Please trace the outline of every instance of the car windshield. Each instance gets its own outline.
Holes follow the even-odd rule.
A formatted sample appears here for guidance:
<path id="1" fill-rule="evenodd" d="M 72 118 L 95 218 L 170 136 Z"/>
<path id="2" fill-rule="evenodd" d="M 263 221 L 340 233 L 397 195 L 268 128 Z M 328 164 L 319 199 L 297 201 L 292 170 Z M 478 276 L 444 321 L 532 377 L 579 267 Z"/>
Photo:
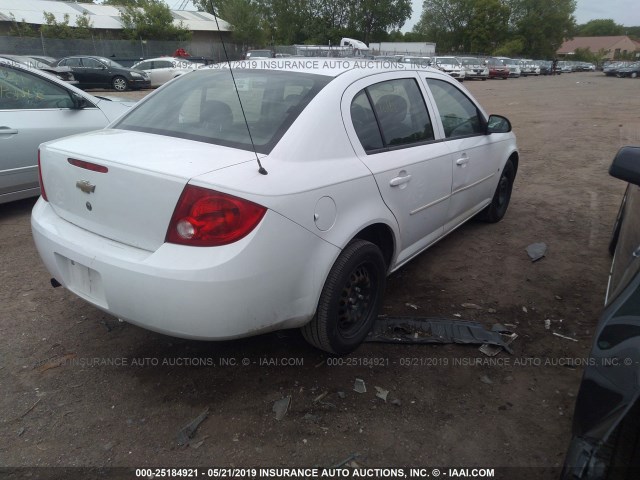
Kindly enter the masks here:
<path id="1" fill-rule="evenodd" d="M 461 61 L 463 65 L 479 65 L 480 63 L 480 61 L 478 59 L 474 58 L 462 58 Z"/>
<path id="2" fill-rule="evenodd" d="M 248 150 L 255 150 L 261 153 L 269 153 L 311 99 L 330 81 L 331 77 L 307 73 L 275 71 L 237 69 L 233 71 L 238 92 L 237 96 L 229 69 L 205 68 L 184 76 L 178 81 L 170 83 L 147 101 L 135 108 L 112 127 L 194 140 Z M 243 114 L 243 110 L 251 132 L 249 137 Z M 238 94 L 242 102 L 242 109 L 238 98 Z"/>
<path id="3" fill-rule="evenodd" d="M 459 65 L 459 63 L 457 59 L 453 57 L 441 57 L 437 59 L 437 63 L 443 65 Z"/>

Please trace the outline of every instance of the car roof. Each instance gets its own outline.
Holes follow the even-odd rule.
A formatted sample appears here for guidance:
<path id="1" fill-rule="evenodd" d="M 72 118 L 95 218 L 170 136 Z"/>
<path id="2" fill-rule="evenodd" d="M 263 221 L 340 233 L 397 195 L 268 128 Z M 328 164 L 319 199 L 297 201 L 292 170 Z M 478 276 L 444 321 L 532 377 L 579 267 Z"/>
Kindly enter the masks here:
<path id="1" fill-rule="evenodd" d="M 148 61 L 167 60 L 185 61 L 193 63 L 188 57 L 183 57 L 165 56 L 161 56 L 163 57 L 158 57 L 142 59 L 135 62 L 136 64 L 139 63 Z"/>
<path id="2" fill-rule="evenodd" d="M 441 74 L 439 70 L 419 64 L 407 64 L 399 61 L 385 60 L 369 60 L 346 58 L 309 57 L 260 59 L 231 62 L 231 69 L 238 69 L 290 71 L 296 72 L 336 77 L 347 74 L 359 78 L 367 76 L 373 73 L 418 71 L 422 71 Z M 199 70 L 213 69 L 211 70 L 229 69 L 229 62 L 224 62 L 217 64 L 208 65 Z"/>

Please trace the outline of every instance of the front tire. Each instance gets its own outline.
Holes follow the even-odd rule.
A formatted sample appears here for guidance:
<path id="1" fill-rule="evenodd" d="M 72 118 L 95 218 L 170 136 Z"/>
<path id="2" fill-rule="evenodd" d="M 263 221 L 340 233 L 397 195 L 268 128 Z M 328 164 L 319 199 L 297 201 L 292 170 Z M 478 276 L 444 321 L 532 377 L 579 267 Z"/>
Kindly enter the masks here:
<path id="1" fill-rule="evenodd" d="M 509 204 L 516 172 L 511 160 L 507 160 L 502 172 L 499 182 L 491 202 L 485 209 L 480 212 L 479 217 L 482 220 L 491 223 L 497 223 L 503 218 L 506 213 Z"/>
<path id="2" fill-rule="evenodd" d="M 386 264 L 381 250 L 375 244 L 362 240 L 355 240 L 342 251 L 331 269 L 321 293 L 316 314 L 312 320 L 302 328 L 303 337 L 317 348 L 336 355 L 345 355 L 356 349 L 363 341 L 371 329 L 376 319 L 382 302 L 386 279 Z"/>
<path id="3" fill-rule="evenodd" d="M 117 91 L 126 91 L 128 88 L 128 83 L 126 79 L 121 76 L 117 76 L 112 79 L 112 87 Z"/>

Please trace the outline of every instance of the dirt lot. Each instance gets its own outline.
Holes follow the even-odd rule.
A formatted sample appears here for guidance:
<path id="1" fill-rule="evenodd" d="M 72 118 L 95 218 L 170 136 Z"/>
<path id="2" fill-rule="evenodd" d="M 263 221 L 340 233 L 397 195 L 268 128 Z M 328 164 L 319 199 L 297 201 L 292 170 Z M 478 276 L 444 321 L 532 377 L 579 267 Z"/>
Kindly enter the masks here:
<path id="1" fill-rule="evenodd" d="M 517 134 L 522 158 L 508 214 L 500 224 L 469 223 L 389 278 L 383 314 L 458 318 L 513 325 L 519 337 L 513 344 L 515 355 L 500 353 L 490 366 L 475 346 L 449 345 L 431 346 L 366 344 L 338 366 L 307 345 L 295 330 L 238 341 L 211 343 L 175 339 L 121 323 L 61 289 L 53 289 L 32 243 L 29 218 L 34 199 L 0 206 L 0 412 L 0 466 L 177 467 L 311 467 L 330 467 L 351 460 L 368 467 L 519 467 L 508 478 L 555 478 L 570 437 L 572 411 L 582 368 L 566 366 L 586 357 L 604 296 L 610 259 L 606 246 L 624 184 L 606 175 L 610 160 L 620 145 L 640 142 L 637 102 L 639 80 L 608 78 L 600 73 L 577 73 L 558 76 L 464 83 L 489 112 L 509 116 Z M 179 446 L 179 430 L 207 409 L 208 414 L 186 446 Z M 546 258 L 532 264 L 524 249 L 533 242 L 548 243 Z M 273 402 L 290 395 L 292 404 L 283 419 L 275 420 Z M 368 392 L 360 394 L 353 390 L 355 378 L 364 379 Z M 390 391 L 386 402 L 376 396 L 376 386 Z M 551 335 L 553 331 L 575 338 L 575 342 Z M 551 330 L 545 330 L 545 319 L 551 320 Z M 481 308 L 463 308 L 468 302 Z"/>

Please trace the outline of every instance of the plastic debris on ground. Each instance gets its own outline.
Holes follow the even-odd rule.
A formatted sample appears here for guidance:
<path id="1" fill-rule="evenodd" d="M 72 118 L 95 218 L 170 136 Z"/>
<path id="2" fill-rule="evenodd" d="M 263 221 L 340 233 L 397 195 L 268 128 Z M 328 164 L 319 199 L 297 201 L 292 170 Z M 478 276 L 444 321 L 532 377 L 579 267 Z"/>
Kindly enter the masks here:
<path id="1" fill-rule="evenodd" d="M 381 399 L 385 401 L 386 402 L 387 401 L 387 397 L 389 393 L 389 391 L 380 387 L 376 386 L 375 385 L 376 393 L 376 397 Z"/>
<path id="2" fill-rule="evenodd" d="M 547 244 L 543 242 L 534 243 L 527 246 L 526 251 L 532 262 L 535 262 L 541 259 L 545 256 L 547 249 Z"/>
<path id="3" fill-rule="evenodd" d="M 288 396 L 276 401 L 273 405 L 272 410 L 275 414 L 276 420 L 281 420 L 286 414 L 290 405 L 291 400 L 291 396 Z"/>
<path id="4" fill-rule="evenodd" d="M 578 342 L 578 340 L 574 338 L 560 334 L 556 332 L 553 332 L 553 335 L 564 339 L 576 342 Z"/>
<path id="5" fill-rule="evenodd" d="M 359 378 L 356 378 L 355 380 L 353 389 L 358 393 L 366 393 L 366 386 L 364 380 Z"/>
<path id="6" fill-rule="evenodd" d="M 193 420 L 183 427 L 178 433 L 177 438 L 177 442 L 179 446 L 187 445 L 192 437 L 193 438 L 197 430 L 200 425 L 208 416 L 209 412 L 209 408 L 207 408 Z"/>
<path id="7" fill-rule="evenodd" d="M 422 317 L 386 317 L 377 319 L 365 342 L 393 343 L 424 344 L 445 344 L 449 343 L 491 345 L 507 351 L 513 353 L 509 345 L 517 336 L 513 337 L 509 336 L 505 338 L 502 331 L 488 331 L 481 323 L 470 321 Z"/>

